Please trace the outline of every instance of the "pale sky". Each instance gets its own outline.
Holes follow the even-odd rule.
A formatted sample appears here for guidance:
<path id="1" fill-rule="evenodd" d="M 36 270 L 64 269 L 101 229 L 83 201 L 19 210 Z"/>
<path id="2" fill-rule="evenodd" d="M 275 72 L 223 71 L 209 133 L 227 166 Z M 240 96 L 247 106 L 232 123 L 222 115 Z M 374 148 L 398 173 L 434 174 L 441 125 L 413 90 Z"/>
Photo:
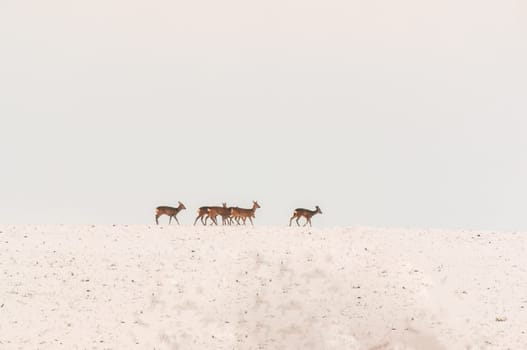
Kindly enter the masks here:
<path id="1" fill-rule="evenodd" d="M 315 227 L 367 226 L 527 230 L 527 3 L 520 0 L 407 1 L 375 0 L 162 1 L 112 0 L 73 1 L 1 0 L 0 5 L 0 131 L 0 223 L 152 224 L 154 207 L 184 202 L 188 209 L 179 215 L 180 223 L 192 224 L 197 206 L 221 204 L 249 207 L 253 199 L 260 202 L 256 225 L 286 225 L 294 208 L 320 206 L 325 213 L 312 219 Z"/>

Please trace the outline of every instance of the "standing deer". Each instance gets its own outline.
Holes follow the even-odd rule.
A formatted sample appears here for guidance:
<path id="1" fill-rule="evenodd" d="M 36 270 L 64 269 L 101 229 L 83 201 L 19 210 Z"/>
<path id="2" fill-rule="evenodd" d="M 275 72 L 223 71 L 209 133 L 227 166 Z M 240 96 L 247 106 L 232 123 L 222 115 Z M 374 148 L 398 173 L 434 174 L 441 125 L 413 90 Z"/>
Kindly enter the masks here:
<path id="1" fill-rule="evenodd" d="M 289 227 L 290 225 L 291 227 L 292 220 L 296 218 L 296 222 L 298 226 L 300 226 L 299 221 L 300 217 L 305 217 L 307 222 L 303 225 L 305 226 L 309 223 L 310 226 L 312 226 L 311 221 L 311 217 L 313 217 L 316 213 L 322 214 L 322 212 L 318 205 L 317 207 L 316 205 L 316 210 L 313 211 L 308 209 L 300 208 L 295 209 L 293 215 L 290 219 Z"/>
<path id="2" fill-rule="evenodd" d="M 178 224 L 179 226 L 179 222 L 176 215 L 182 210 L 186 208 L 182 202 L 178 202 L 179 206 L 177 208 L 166 206 L 160 206 L 156 208 L 155 218 L 157 226 L 159 224 L 158 219 L 161 215 L 168 215 L 169 217 L 169 225 L 171 222 L 173 216 L 174 218 Z"/>
<path id="3" fill-rule="evenodd" d="M 208 217 L 210 217 L 214 224 L 218 225 L 216 218 L 218 215 L 222 217 L 222 225 L 226 225 L 231 223 L 230 222 L 231 208 L 228 208 L 226 203 L 222 203 L 223 207 L 209 207 L 208 210 Z"/>
<path id="4" fill-rule="evenodd" d="M 255 212 L 257 208 L 260 208 L 260 205 L 256 202 L 258 201 L 253 201 L 253 207 L 250 209 L 241 208 L 235 207 L 231 208 L 231 217 L 235 219 L 239 226 L 240 222 L 239 221 L 241 218 L 243 221 L 244 226 L 248 217 L 250 221 L 254 227 L 252 219 L 255 217 Z"/>

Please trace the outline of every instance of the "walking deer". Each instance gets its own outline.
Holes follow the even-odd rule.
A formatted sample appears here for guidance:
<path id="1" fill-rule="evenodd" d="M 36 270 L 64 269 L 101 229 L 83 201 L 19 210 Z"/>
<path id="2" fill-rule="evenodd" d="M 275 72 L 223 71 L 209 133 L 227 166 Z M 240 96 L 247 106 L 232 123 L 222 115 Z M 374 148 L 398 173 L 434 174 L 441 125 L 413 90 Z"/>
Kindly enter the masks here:
<path id="1" fill-rule="evenodd" d="M 230 222 L 231 208 L 228 208 L 226 203 L 222 203 L 223 207 L 209 207 L 208 212 L 208 217 L 210 217 L 214 224 L 218 225 L 217 220 L 218 219 L 216 219 L 218 215 L 222 217 L 222 225 L 226 225 L 231 223 Z"/>
<path id="2" fill-rule="evenodd" d="M 171 223 L 172 217 L 175 219 L 179 226 L 179 222 L 176 215 L 182 210 L 186 208 L 182 202 L 178 202 L 179 206 L 177 208 L 166 206 L 160 206 L 156 208 L 155 217 L 156 222 L 157 226 L 159 224 L 158 219 L 161 215 L 168 215 L 169 217 L 169 224 Z"/>
<path id="3" fill-rule="evenodd" d="M 231 218 L 234 218 L 238 224 L 239 225 L 240 224 L 239 220 L 242 219 L 243 221 L 244 226 L 248 217 L 252 225 L 254 225 L 252 219 L 253 218 L 255 218 L 255 212 L 257 208 L 260 208 L 260 205 L 256 202 L 258 201 L 253 201 L 253 207 L 250 209 L 248 209 L 236 207 L 231 208 Z"/>
<path id="4" fill-rule="evenodd" d="M 318 205 L 317 207 L 316 205 L 316 210 L 313 211 L 308 209 L 300 208 L 295 209 L 293 215 L 290 219 L 289 227 L 290 225 L 291 227 L 292 220 L 296 218 L 296 222 L 298 226 L 300 226 L 299 221 L 300 217 L 305 217 L 307 222 L 303 225 L 305 226 L 309 223 L 310 226 L 312 226 L 311 222 L 311 218 L 317 213 L 322 214 L 322 212 Z"/>
<path id="5" fill-rule="evenodd" d="M 206 221 L 208 217 L 208 210 L 211 208 L 207 206 L 203 206 L 198 209 L 198 215 L 195 220 L 194 223 L 195 226 L 198 219 L 201 219 L 202 225 L 206 225 Z M 205 220 L 204 218 L 205 216 Z"/>

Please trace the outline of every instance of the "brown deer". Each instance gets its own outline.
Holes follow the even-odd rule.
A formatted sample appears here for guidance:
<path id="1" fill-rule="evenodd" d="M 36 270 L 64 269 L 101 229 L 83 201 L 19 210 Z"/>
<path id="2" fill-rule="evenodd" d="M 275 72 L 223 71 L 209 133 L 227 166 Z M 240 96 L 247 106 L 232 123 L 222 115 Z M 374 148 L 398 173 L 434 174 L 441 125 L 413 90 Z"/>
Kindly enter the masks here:
<path id="1" fill-rule="evenodd" d="M 311 217 L 313 217 L 316 213 L 322 214 L 322 212 L 318 205 L 317 207 L 316 205 L 316 210 L 313 211 L 308 209 L 300 208 L 295 209 L 293 215 L 290 219 L 289 227 L 290 225 L 291 227 L 292 220 L 296 218 L 296 222 L 298 226 L 300 226 L 299 221 L 300 217 L 305 217 L 307 222 L 303 225 L 305 226 L 309 223 L 310 226 L 312 226 L 311 221 Z"/>
<path id="2" fill-rule="evenodd" d="M 186 208 L 182 202 L 178 202 L 179 206 L 177 208 L 166 206 L 160 206 L 156 208 L 155 218 L 157 226 L 159 224 L 158 219 L 161 215 L 168 215 L 169 217 L 169 225 L 171 222 L 173 216 L 174 218 L 178 224 L 179 226 L 179 222 L 176 215 L 182 210 Z"/>
<path id="3" fill-rule="evenodd" d="M 198 215 L 195 220 L 194 225 L 196 225 L 196 223 L 200 218 L 203 225 L 206 225 L 206 221 L 208 217 L 208 211 L 210 207 L 206 206 L 203 206 L 198 209 Z M 205 220 L 204 218 L 205 216 Z"/>
<path id="4" fill-rule="evenodd" d="M 222 217 L 222 225 L 225 225 L 230 224 L 230 216 L 231 208 L 228 208 L 226 203 L 222 203 L 222 207 L 209 207 L 208 212 L 208 217 L 210 217 L 214 224 L 218 225 L 218 224 L 216 219 L 218 215 Z"/>
<path id="5" fill-rule="evenodd" d="M 254 225 L 252 219 L 253 218 L 255 218 L 255 212 L 257 208 L 261 208 L 257 201 L 253 201 L 253 207 L 250 209 L 248 209 L 236 207 L 231 208 L 231 217 L 235 219 L 238 225 L 240 224 L 240 219 L 244 220 L 243 221 L 244 226 L 248 217 L 252 225 Z"/>

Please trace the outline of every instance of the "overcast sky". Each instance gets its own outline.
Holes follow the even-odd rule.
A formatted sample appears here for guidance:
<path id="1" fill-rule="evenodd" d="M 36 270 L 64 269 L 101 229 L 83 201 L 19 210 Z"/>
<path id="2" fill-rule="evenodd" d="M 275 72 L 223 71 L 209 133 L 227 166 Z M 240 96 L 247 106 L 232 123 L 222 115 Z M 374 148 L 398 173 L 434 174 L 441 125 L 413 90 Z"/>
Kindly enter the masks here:
<path id="1" fill-rule="evenodd" d="M 249 207 L 253 199 L 260 202 L 256 223 L 260 225 L 286 225 L 294 208 L 320 206 L 325 213 L 312 219 L 315 226 L 385 226 L 527 230 L 527 3 L 520 0 L 459 0 L 433 1 L 411 0 L 317 0 L 218 1 L 108 0 L 74 1 L 1 0 L 0 5 L 0 223 L 153 223 L 154 206 L 185 203 L 188 209 L 179 215 L 181 223 L 192 224 L 197 206 L 221 203 Z"/>

